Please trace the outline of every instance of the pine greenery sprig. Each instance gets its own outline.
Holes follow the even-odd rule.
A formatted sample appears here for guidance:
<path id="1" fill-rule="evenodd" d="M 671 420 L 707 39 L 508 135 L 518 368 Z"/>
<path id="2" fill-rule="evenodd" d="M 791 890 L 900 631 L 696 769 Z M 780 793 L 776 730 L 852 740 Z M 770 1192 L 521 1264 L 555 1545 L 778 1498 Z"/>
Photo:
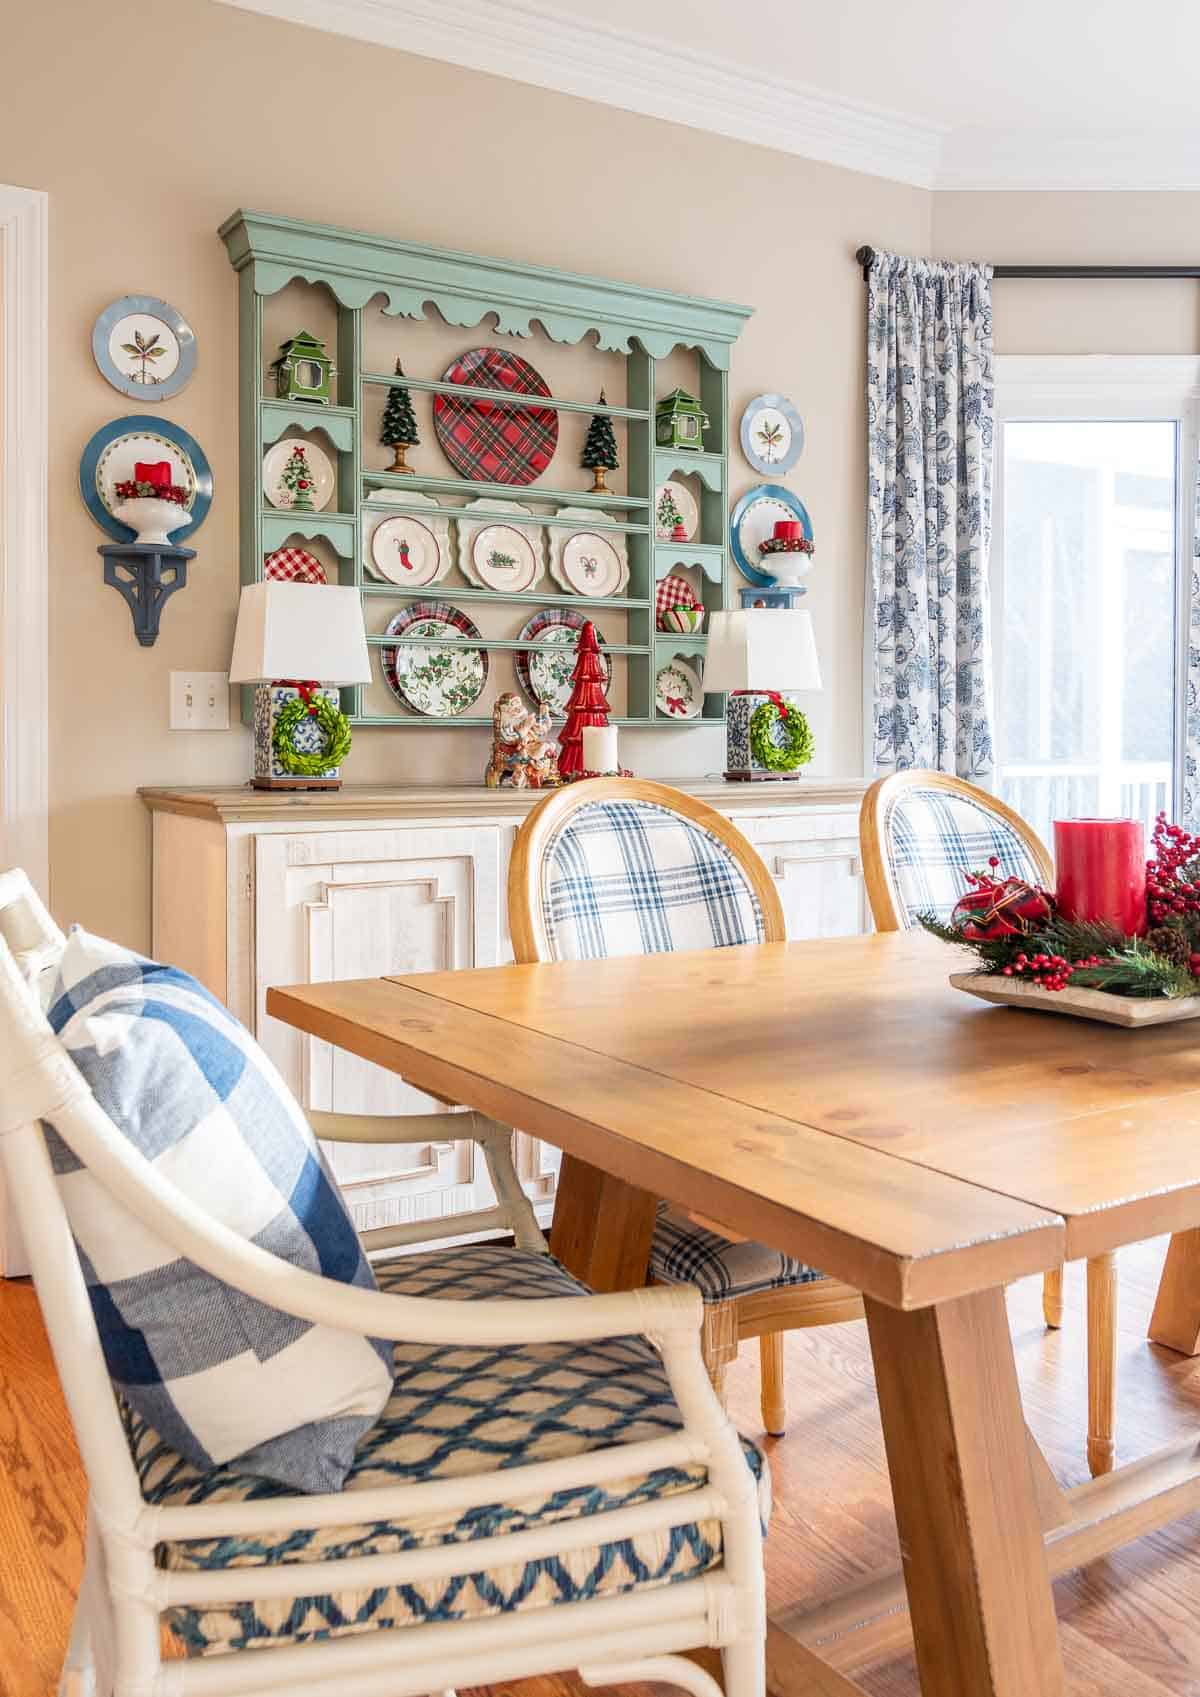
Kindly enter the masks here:
<path id="1" fill-rule="evenodd" d="M 1104 991 L 1111 994 L 1136 998 L 1177 998 L 1196 994 L 1200 987 L 1188 968 L 1142 947 L 1136 939 L 1102 959 L 1097 966 L 1077 969 L 1071 980 L 1072 985 Z"/>
<path id="2" fill-rule="evenodd" d="M 1139 940 L 1122 937 L 1114 928 L 1094 922 L 1069 922 L 1057 916 L 1036 932 L 991 939 L 967 939 L 957 927 L 929 913 L 916 915 L 923 928 L 942 941 L 964 947 L 978 958 L 982 972 L 1002 974 L 1004 967 L 1014 965 L 1018 956 L 1059 955 L 1070 962 L 1100 956 L 1097 966 L 1077 968 L 1071 976 L 1070 984 L 1118 995 L 1142 998 L 1173 998 L 1200 993 L 1200 984 L 1187 968 L 1145 947 Z M 1190 931 L 1181 921 L 1179 929 Z"/>

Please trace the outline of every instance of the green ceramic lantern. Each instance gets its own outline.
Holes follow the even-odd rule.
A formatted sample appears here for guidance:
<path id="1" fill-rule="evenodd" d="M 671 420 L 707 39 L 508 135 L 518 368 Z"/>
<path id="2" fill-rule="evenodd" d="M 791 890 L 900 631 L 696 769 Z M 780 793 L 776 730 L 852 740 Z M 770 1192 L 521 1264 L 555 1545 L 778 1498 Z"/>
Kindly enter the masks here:
<path id="1" fill-rule="evenodd" d="M 331 384 L 336 368 L 326 353 L 323 343 L 307 331 L 303 330 L 281 344 L 279 357 L 272 363 L 271 369 L 275 374 L 277 396 L 283 399 L 327 405 L 332 401 Z"/>
<path id="2" fill-rule="evenodd" d="M 703 451 L 703 430 L 709 426 L 709 418 L 698 400 L 679 387 L 656 405 L 656 446 L 697 451 Z"/>

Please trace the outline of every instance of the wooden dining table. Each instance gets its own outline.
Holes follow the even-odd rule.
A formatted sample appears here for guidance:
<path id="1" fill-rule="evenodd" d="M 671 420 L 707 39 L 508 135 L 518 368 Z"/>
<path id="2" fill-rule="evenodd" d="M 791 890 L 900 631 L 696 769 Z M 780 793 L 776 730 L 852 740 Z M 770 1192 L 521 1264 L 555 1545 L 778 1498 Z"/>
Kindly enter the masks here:
<path id="1" fill-rule="evenodd" d="M 1190 1355 L 1200 1346 L 1200 1026 L 1186 1022 L 1133 1031 L 1054 1015 L 990 1007 L 948 985 L 954 955 L 924 934 L 892 934 L 653 956 L 495 968 L 271 989 L 267 1011 L 297 1028 L 390 1069 L 440 1099 L 478 1109 L 557 1145 L 565 1152 L 550 1246 L 567 1266 L 599 1291 L 644 1283 L 657 1198 L 665 1198 L 852 1282 L 864 1296 L 903 1564 L 813 1610 L 801 1598 L 772 1619 L 768 1641 L 768 1684 L 789 1697 L 847 1697 L 859 1689 L 846 1670 L 912 1642 L 924 1697 L 1062 1697 L 1065 1685 L 1050 1580 L 1200 1506 L 1200 1445 L 1195 1437 L 1064 1492 L 1024 1422 L 1003 1291 L 1010 1281 L 1168 1231 L 1174 1234 L 1151 1327 L 1152 1338 Z"/>

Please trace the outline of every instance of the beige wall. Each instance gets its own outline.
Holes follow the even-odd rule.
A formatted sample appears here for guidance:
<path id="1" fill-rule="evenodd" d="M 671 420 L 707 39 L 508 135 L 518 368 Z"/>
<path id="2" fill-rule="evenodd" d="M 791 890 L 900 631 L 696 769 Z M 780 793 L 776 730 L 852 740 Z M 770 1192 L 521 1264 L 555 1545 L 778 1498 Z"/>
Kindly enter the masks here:
<path id="1" fill-rule="evenodd" d="M 1179 264 L 1195 252 L 1195 232 L 1200 223 L 1200 193 L 972 193 L 952 192 L 933 196 L 933 250 L 943 257 L 984 259 L 993 263 L 1070 264 Z M 1200 352 L 1200 289 L 1194 281 L 1000 280 L 994 286 L 994 334 L 997 353 L 1042 354 L 1126 353 L 1189 354 Z"/>
<path id="2" fill-rule="evenodd" d="M 58 914 L 148 945 L 148 823 L 132 792 L 141 783 L 239 781 L 249 769 L 247 733 L 172 734 L 167 728 L 167 674 L 173 667 L 226 668 L 237 599 L 235 282 L 215 227 L 239 205 L 751 303 L 758 309 L 737 349 L 731 384 L 733 416 L 759 390 L 790 393 L 809 424 L 807 452 L 789 481 L 813 514 L 819 549 L 811 594 L 827 687 L 815 708 L 819 771 L 859 771 L 862 517 L 862 297 L 851 256 L 860 240 L 923 252 L 930 238 L 930 196 L 911 189 L 194 0 L 171 0 L 153 9 L 124 0 L 92 6 L 44 0 L 21 13 L 21 78 L 10 78 L 0 116 L 0 179 L 47 189 L 51 196 L 51 895 Z M 124 602 L 100 581 L 99 534 L 77 495 L 78 456 L 91 433 L 108 419 L 134 409 L 95 372 L 88 341 L 96 313 L 131 290 L 160 295 L 189 315 L 200 341 L 197 377 L 161 411 L 196 435 L 212 460 L 217 493 L 187 588 L 167 608 L 157 647 L 138 649 Z M 485 758 L 482 732 L 360 733 L 352 759 L 357 780 L 475 780 Z M 718 732 L 631 736 L 625 752 L 639 770 L 663 775 L 716 769 L 722 754 Z M 734 494 L 757 479 L 735 453 Z"/>

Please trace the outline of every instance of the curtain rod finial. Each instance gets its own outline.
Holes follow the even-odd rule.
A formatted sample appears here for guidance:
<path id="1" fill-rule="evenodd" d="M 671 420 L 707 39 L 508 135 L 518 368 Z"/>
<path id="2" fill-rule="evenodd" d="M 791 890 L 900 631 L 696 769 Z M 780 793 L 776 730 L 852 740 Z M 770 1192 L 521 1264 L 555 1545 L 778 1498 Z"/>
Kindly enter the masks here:
<path id="1" fill-rule="evenodd" d="M 875 250 L 867 244 L 857 249 L 855 257 L 858 264 L 863 268 L 864 272 L 870 267 L 875 257 Z"/>

